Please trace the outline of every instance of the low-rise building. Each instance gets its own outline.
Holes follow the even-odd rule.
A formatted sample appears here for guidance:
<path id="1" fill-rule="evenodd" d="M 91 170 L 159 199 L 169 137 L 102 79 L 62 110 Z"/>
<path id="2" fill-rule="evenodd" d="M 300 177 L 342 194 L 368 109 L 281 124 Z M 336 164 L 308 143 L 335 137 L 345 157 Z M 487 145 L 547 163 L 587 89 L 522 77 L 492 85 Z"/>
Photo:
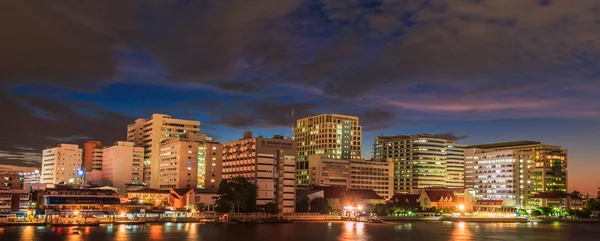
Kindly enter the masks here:
<path id="1" fill-rule="evenodd" d="M 343 187 L 336 187 L 330 186 L 328 187 L 318 186 L 306 191 L 307 195 L 310 195 L 309 200 L 311 200 L 318 197 L 323 198 L 328 200 L 335 210 L 342 210 L 346 207 L 356 207 L 370 205 L 382 204 L 386 203 L 386 199 L 376 193 L 372 190 L 366 189 L 351 189 Z"/>
<path id="2" fill-rule="evenodd" d="M 48 188 L 43 191 L 43 205 L 45 209 L 50 210 L 55 214 L 62 213 L 70 213 L 76 211 L 80 212 L 82 214 L 86 214 L 107 213 L 120 207 L 120 199 L 118 193 L 110 189 L 97 189 L 91 188 L 81 189 L 77 188 L 56 186 L 55 188 Z"/>
<path id="3" fill-rule="evenodd" d="M 178 209 L 195 210 L 201 208 L 205 210 L 214 210 L 214 206 L 217 200 L 220 196 L 216 191 L 203 189 L 193 188 L 188 189 L 171 189 L 169 197 L 169 203 L 173 208 Z"/>
<path id="4" fill-rule="evenodd" d="M 322 155 L 313 155 L 308 157 L 308 163 L 309 167 L 308 172 L 310 186 L 338 186 L 355 189 L 369 189 L 373 190 L 379 195 L 388 200 L 393 194 L 393 164 L 391 159 L 374 159 L 370 160 L 352 159 L 335 159 L 327 158 Z"/>
<path id="5" fill-rule="evenodd" d="M 167 203 L 169 198 L 170 192 L 170 190 L 157 189 L 147 188 L 127 192 L 127 198 L 131 200 L 133 199 L 142 200 L 142 202 L 147 203 L 152 203 L 157 205 L 161 203 Z"/>
<path id="6" fill-rule="evenodd" d="M 19 189 L 0 189 L 0 213 L 5 212 L 9 212 L 26 211 L 30 208 L 31 202 L 31 195 L 23 190 Z"/>
<path id="7" fill-rule="evenodd" d="M 544 192 L 533 195 L 532 202 L 535 206 L 540 207 L 556 207 L 566 209 L 575 209 L 579 210 L 584 208 L 585 204 L 584 199 L 576 195 L 571 194 L 567 193 L 549 192 Z"/>

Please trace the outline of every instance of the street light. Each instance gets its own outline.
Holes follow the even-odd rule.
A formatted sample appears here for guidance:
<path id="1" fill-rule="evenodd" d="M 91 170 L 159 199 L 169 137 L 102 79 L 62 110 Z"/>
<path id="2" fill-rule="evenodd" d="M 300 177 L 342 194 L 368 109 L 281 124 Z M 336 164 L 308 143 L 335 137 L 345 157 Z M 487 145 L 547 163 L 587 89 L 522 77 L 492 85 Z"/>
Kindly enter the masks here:
<path id="1" fill-rule="evenodd" d="M 79 211 L 74 211 L 75 216 L 76 215 L 79 215 Z"/>
<path id="2" fill-rule="evenodd" d="M 362 211 L 363 207 L 360 205 L 356 208 L 360 211 Z"/>
<path id="3" fill-rule="evenodd" d="M 464 211 L 465 207 L 464 204 L 459 204 L 458 208 L 459 208 L 460 211 Z"/>

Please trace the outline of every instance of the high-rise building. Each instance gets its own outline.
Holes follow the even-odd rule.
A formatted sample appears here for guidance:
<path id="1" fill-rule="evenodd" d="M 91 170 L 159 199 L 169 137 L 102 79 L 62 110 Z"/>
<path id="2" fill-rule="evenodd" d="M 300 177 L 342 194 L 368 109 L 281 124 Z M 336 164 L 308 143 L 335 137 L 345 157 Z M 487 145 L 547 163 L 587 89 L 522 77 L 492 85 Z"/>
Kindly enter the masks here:
<path id="1" fill-rule="evenodd" d="M 531 197 L 531 181 L 529 178 L 529 172 L 534 163 L 534 153 L 515 150 L 493 150 L 485 149 L 467 148 L 465 151 L 465 187 L 474 191 L 476 200 L 503 200 L 502 206 L 523 208 L 528 207 L 529 201 Z"/>
<path id="2" fill-rule="evenodd" d="M 531 141 L 516 141 L 512 142 L 507 142 L 468 146 L 471 148 L 482 149 L 486 151 L 491 151 L 514 150 L 524 152 L 533 152 L 533 164 L 529 172 L 529 177 L 531 181 L 530 187 L 533 194 L 545 192 L 567 192 L 567 173 L 568 153 L 567 149 L 557 146 L 541 144 L 541 142 Z"/>
<path id="3" fill-rule="evenodd" d="M 151 188 L 159 188 L 159 173 L 160 151 L 159 147 L 161 142 L 167 139 L 177 138 L 186 133 L 199 133 L 200 129 L 200 122 L 193 120 L 185 120 L 172 118 L 171 116 L 162 114 L 153 114 L 150 119 L 138 119 L 132 124 L 128 125 L 127 134 L 127 141 L 135 143 L 137 145 L 145 148 L 144 161 L 144 182 Z"/>
<path id="4" fill-rule="evenodd" d="M 103 184 L 117 188 L 121 194 L 125 194 L 127 184 L 139 184 L 143 182 L 143 162 L 144 148 L 135 146 L 134 142 L 127 142 L 117 141 L 115 145 L 104 149 L 102 170 L 101 175 Z"/>
<path id="5" fill-rule="evenodd" d="M 359 117 L 336 114 L 322 114 L 320 115 L 308 117 L 297 120 L 294 130 L 294 134 L 297 145 L 298 151 L 296 159 L 297 161 L 297 186 L 301 188 L 308 188 L 308 156 L 315 155 L 322 155 L 327 158 L 342 159 L 360 159 L 362 154 L 361 150 L 362 138 L 362 127 L 359 123 Z"/>
<path id="6" fill-rule="evenodd" d="M 46 148 L 42 153 L 42 167 L 41 182 L 48 184 L 55 184 L 59 183 L 76 184 L 78 183 L 77 170 L 81 168 L 82 160 L 82 150 L 77 145 L 69 144 L 61 144 L 56 147 Z"/>
<path id="7" fill-rule="evenodd" d="M 439 187 L 460 188 L 464 188 L 464 149 L 466 145 L 456 143 L 450 140 L 446 140 L 434 135 L 424 134 L 405 136 L 407 135 L 390 136 L 375 136 L 374 149 L 373 154 L 375 158 L 392 158 L 394 165 L 394 188 L 395 192 L 404 192 L 414 189 L 419 189 L 431 187 Z"/>
<path id="8" fill-rule="evenodd" d="M 90 172 L 94 170 L 102 170 L 102 159 L 103 147 L 100 141 L 90 141 L 92 140 L 84 142 L 83 155 L 83 168 L 86 172 Z"/>
<path id="9" fill-rule="evenodd" d="M 159 182 L 159 188 L 164 189 L 193 188 L 199 188 L 212 190 L 216 190 L 221 182 L 222 170 L 222 145 L 205 134 L 187 133 L 178 138 L 170 139 L 162 141 L 160 147 Z"/>
<path id="10" fill-rule="evenodd" d="M 393 185 L 393 164 L 391 159 L 374 159 L 370 160 L 354 159 L 335 159 L 329 158 L 319 155 L 313 155 L 309 157 L 309 184 L 311 187 L 318 186 L 341 186 L 354 189 L 367 189 L 375 191 L 379 195 L 387 199 L 391 198 L 394 194 Z"/>
<path id="11" fill-rule="evenodd" d="M 296 191 L 295 187 L 296 169 L 296 144 L 294 140 L 275 135 L 273 138 L 253 137 L 251 132 L 246 132 L 243 139 L 223 144 L 223 179 L 232 179 L 238 176 L 243 176 L 258 187 L 257 205 L 264 205 L 270 202 L 276 203 L 280 212 L 287 213 L 295 212 L 295 199 Z"/>

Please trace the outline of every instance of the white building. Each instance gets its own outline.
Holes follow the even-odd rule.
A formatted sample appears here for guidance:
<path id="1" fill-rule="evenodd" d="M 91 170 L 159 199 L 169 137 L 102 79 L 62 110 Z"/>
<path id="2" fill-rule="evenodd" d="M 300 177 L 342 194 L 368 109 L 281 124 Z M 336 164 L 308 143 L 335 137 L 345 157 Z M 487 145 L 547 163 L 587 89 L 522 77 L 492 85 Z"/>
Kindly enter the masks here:
<path id="1" fill-rule="evenodd" d="M 501 151 L 470 148 L 465 150 L 465 187 L 475 191 L 475 198 L 481 200 L 503 200 L 502 205 L 508 207 L 527 207 L 532 194 L 532 188 L 529 171 L 534 164 L 535 153 L 515 150 L 499 150 Z"/>
<path id="2" fill-rule="evenodd" d="M 374 159 L 370 160 L 354 159 L 333 159 L 318 155 L 308 156 L 309 168 L 309 186 L 341 186 L 354 189 L 367 189 L 375 191 L 379 195 L 387 199 L 391 198 L 394 194 L 393 185 L 393 164 L 391 159 Z"/>
<path id="3" fill-rule="evenodd" d="M 61 144 L 56 147 L 48 148 L 42 151 L 42 161 L 41 182 L 47 184 L 55 184 L 63 182 L 68 183 L 75 184 L 78 182 L 78 178 L 76 174 L 77 170 L 81 168 L 82 160 L 82 150 L 77 145 L 69 144 Z"/>
<path id="4" fill-rule="evenodd" d="M 127 141 L 135 143 L 137 146 L 141 146 L 145 148 L 144 161 L 144 182 L 148 184 L 150 188 L 159 188 L 159 182 L 160 143 L 167 139 L 178 138 L 185 133 L 199 133 L 200 129 L 200 122 L 193 120 L 185 120 L 172 118 L 171 116 L 162 114 L 153 114 L 150 119 L 138 119 L 132 124 L 128 125 L 127 134 Z"/>
<path id="5" fill-rule="evenodd" d="M 121 193 L 125 193 L 126 184 L 138 184 L 143 182 L 143 163 L 144 147 L 136 147 L 134 143 L 130 142 L 116 142 L 114 146 L 105 148 L 103 153 L 102 168 L 102 176 L 103 184 L 117 188 L 118 188 Z"/>

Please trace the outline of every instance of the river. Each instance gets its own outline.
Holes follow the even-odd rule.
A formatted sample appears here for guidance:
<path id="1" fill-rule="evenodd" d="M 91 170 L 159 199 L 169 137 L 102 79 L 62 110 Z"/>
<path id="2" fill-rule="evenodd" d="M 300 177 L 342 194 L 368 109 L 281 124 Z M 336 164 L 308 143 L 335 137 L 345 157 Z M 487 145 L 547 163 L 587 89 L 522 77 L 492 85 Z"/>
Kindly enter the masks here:
<path id="1" fill-rule="evenodd" d="M 418 241 L 427 240 L 534 240 L 546 241 L 559 240 L 600 240 L 600 224 L 588 223 L 460 223 L 450 222 L 411 222 L 374 224 L 350 222 L 298 222 L 291 224 L 276 224 L 248 225 L 240 224 L 220 225 L 189 223 L 179 223 L 149 224 L 145 226 L 109 225 L 104 225 L 97 227 L 69 227 L 65 228 L 45 227 L 0 227 L 0 240 L 5 241 L 20 240 L 25 241 L 32 240 L 48 240 L 57 241 L 61 240 L 76 241 L 82 240 L 89 241 L 111 240 L 124 241 L 161 240 L 190 241 L 211 241 L 215 240 L 248 241 L 286 241 L 355 240 L 359 241 L 412 240 Z"/>

